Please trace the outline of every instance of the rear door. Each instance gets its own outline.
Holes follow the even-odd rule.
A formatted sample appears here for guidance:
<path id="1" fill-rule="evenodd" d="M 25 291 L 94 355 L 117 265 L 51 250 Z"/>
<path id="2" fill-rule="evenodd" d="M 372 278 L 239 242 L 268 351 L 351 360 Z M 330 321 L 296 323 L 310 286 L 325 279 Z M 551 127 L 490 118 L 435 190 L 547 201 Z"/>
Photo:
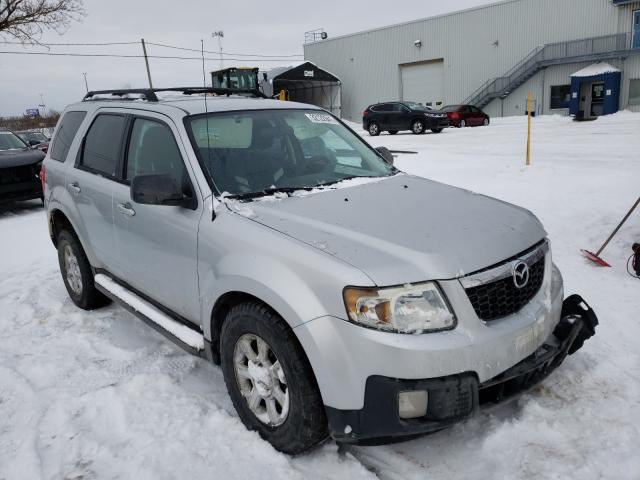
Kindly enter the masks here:
<path id="1" fill-rule="evenodd" d="M 378 104 L 371 109 L 375 112 L 375 120 L 380 126 L 381 130 L 388 130 L 390 127 L 390 121 L 393 108 L 392 104 Z"/>
<path id="2" fill-rule="evenodd" d="M 395 130 L 393 131 L 401 130 L 409 128 L 408 123 L 408 117 L 410 110 L 405 106 L 399 103 L 391 103 L 389 110 L 387 124 L 389 130 Z"/>
<path id="3" fill-rule="evenodd" d="M 83 139 L 74 168 L 69 170 L 66 177 L 66 187 L 74 201 L 84 227 L 86 237 L 100 265 L 93 266 L 108 268 L 116 262 L 117 258 L 113 230 L 113 188 L 117 185 L 122 151 L 122 147 L 127 119 L 125 115 L 111 112 L 102 112 L 95 117 Z"/>
<path id="4" fill-rule="evenodd" d="M 174 123 L 164 115 L 148 112 L 140 115 L 132 114 L 128 132 L 128 140 L 123 158 L 122 181 L 114 194 L 114 222 L 119 254 L 118 271 L 113 273 L 122 278 L 134 289 L 190 321 L 198 324 L 200 319 L 198 278 L 197 273 L 197 245 L 198 225 L 204 209 L 202 202 L 197 200 L 193 173 L 188 170 L 184 161 L 186 153 Z M 194 201 L 192 208 L 137 204 L 131 199 L 130 184 L 135 175 L 151 175 L 155 174 L 170 175 L 178 185 L 183 185 L 183 193 Z"/>

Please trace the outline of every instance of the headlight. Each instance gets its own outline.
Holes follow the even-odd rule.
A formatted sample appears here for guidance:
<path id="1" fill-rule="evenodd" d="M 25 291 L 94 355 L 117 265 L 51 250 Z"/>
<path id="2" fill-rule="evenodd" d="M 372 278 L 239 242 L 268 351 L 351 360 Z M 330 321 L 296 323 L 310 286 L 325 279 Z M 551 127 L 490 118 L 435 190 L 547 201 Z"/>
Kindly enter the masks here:
<path id="1" fill-rule="evenodd" d="M 346 287 L 343 293 L 346 309 L 350 320 L 361 325 L 386 331 L 402 333 L 426 333 L 453 329 L 455 325 L 455 317 L 449 308 L 438 288 L 433 282 L 424 284 L 380 289 L 376 288 L 360 288 Z"/>

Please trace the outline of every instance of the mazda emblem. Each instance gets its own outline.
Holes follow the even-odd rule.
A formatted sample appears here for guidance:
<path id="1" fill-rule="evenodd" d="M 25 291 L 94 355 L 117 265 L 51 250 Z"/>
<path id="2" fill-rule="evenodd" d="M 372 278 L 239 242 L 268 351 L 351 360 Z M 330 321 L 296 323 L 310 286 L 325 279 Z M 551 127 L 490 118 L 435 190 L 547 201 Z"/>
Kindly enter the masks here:
<path id="1" fill-rule="evenodd" d="M 530 276 L 530 272 L 529 267 L 526 263 L 522 262 L 518 262 L 513 269 L 513 278 L 514 284 L 518 289 L 522 289 L 528 284 Z"/>

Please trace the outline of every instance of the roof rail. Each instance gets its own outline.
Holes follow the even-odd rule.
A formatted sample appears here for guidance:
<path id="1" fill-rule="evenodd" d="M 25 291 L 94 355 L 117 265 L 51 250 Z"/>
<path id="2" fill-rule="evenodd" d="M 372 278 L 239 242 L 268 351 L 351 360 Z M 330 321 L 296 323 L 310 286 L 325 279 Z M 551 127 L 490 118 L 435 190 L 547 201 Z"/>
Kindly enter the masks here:
<path id="1" fill-rule="evenodd" d="M 83 97 L 83 101 L 95 100 L 94 97 L 101 95 L 111 95 L 123 98 L 125 95 L 134 94 L 140 95 L 142 99 L 151 102 L 159 102 L 156 92 L 179 92 L 185 95 L 200 94 L 210 94 L 218 96 L 243 95 L 251 95 L 257 98 L 267 98 L 262 92 L 255 90 L 242 90 L 226 88 L 194 87 L 175 87 L 171 88 L 156 88 L 134 89 L 124 89 L 108 90 L 90 91 Z M 126 98 L 123 100 L 135 100 L 131 98 Z"/>

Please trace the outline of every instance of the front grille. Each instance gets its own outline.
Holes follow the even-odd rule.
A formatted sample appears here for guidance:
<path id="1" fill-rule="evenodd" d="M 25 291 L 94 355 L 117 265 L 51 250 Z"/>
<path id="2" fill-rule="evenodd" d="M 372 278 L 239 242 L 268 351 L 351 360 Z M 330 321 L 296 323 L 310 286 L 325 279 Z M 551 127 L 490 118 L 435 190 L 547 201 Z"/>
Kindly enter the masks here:
<path id="1" fill-rule="evenodd" d="M 535 296 L 542 286 L 545 270 L 545 258 L 544 256 L 530 266 L 530 276 L 527 285 L 520 289 L 516 287 L 512 275 L 496 281 L 465 289 L 476 313 L 480 319 L 488 321 L 497 319 L 517 312 Z"/>
<path id="2" fill-rule="evenodd" d="M 22 166 L 0 169 L 0 185 L 6 185 L 29 182 L 34 180 L 37 176 L 36 168 L 38 170 L 40 169 L 30 165 Z"/>

